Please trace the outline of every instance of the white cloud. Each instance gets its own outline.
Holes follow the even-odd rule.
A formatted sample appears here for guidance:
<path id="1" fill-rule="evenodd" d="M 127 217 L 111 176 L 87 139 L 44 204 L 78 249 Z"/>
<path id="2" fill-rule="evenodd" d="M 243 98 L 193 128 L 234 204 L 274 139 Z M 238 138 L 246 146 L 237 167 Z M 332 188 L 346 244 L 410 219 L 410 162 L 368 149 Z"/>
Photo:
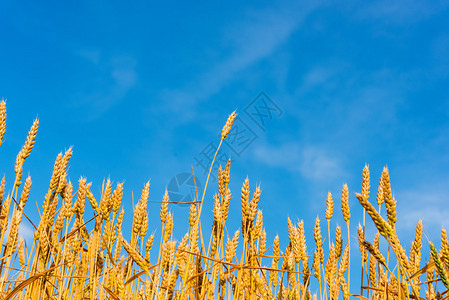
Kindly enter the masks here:
<path id="1" fill-rule="evenodd" d="M 449 203 L 449 185 L 442 182 L 429 180 L 425 185 L 413 187 L 407 190 L 395 192 L 395 197 L 398 203 L 397 205 L 398 215 L 398 226 L 404 230 L 410 231 L 410 228 L 414 228 L 419 220 L 423 220 L 424 231 L 430 234 L 429 238 L 433 240 L 437 239 L 442 226 L 449 229 L 449 208 L 447 204 Z"/>
<path id="2" fill-rule="evenodd" d="M 411 1 L 403 0 L 389 1 L 383 0 L 373 2 L 369 5 L 364 6 L 363 9 L 360 9 L 357 16 L 364 19 L 386 19 L 390 22 L 401 24 L 407 24 L 419 21 L 438 13 L 448 7 L 448 1 L 433 1 L 417 0 Z"/>
<path id="3" fill-rule="evenodd" d="M 136 80 L 136 74 L 134 70 L 130 69 L 124 69 L 116 68 L 118 69 L 114 69 L 111 73 L 112 78 L 115 80 L 117 87 L 125 89 L 127 89 L 131 87 L 135 84 Z"/>
<path id="4" fill-rule="evenodd" d="M 316 66 L 316 67 L 312 69 L 307 73 L 305 75 L 303 80 L 303 84 L 302 88 L 307 89 L 313 87 L 318 86 L 322 87 L 323 85 L 328 83 L 328 82 L 336 72 L 337 71 L 333 68 L 320 66 Z"/>
<path id="5" fill-rule="evenodd" d="M 324 150 L 319 148 L 308 146 L 303 151 L 303 160 L 300 167 L 300 170 L 304 177 L 311 179 L 321 180 L 323 179 L 336 177 L 338 175 L 342 176 L 342 172 L 340 164 L 337 158 L 333 157 L 328 153 Z"/>
<path id="6" fill-rule="evenodd" d="M 97 49 L 79 49 L 81 50 L 76 50 L 75 53 L 76 54 L 86 59 L 94 64 L 98 64 L 100 61 L 100 51 Z"/>
<path id="7" fill-rule="evenodd" d="M 34 236 L 34 232 L 32 227 L 29 225 L 27 220 L 24 220 L 20 223 L 19 228 L 19 236 L 21 236 L 24 240 L 28 242 L 28 243 L 33 241 Z"/>
<path id="8" fill-rule="evenodd" d="M 254 148 L 254 158 L 261 162 L 274 167 L 281 167 L 294 172 L 298 172 L 304 177 L 310 180 L 320 180 L 334 178 L 343 174 L 343 169 L 338 158 L 337 158 L 327 151 L 319 147 L 308 145 L 300 145 L 299 143 L 291 142 L 276 146 L 259 146 Z"/>
<path id="9" fill-rule="evenodd" d="M 33 243 L 34 236 L 34 232 L 32 227 L 25 218 L 24 216 L 22 220 L 22 221 L 19 225 L 19 231 L 18 238 L 22 237 L 29 246 Z M 7 229 L 5 233 L 5 237 L 8 237 L 11 226 L 12 214 L 9 217 L 9 221 Z"/>
<path id="10" fill-rule="evenodd" d="M 89 120 L 95 119 L 122 101 L 130 89 L 134 87 L 137 81 L 138 76 L 135 70 L 137 62 L 133 57 L 125 55 L 110 58 L 108 63 L 100 63 L 102 58 L 100 52 L 96 51 L 82 51 L 77 54 L 86 59 L 92 63 L 95 71 L 99 73 L 99 76 L 103 77 L 100 81 L 102 86 L 95 86 L 93 90 L 88 94 L 79 96 L 80 98 L 76 101 L 75 105 L 88 105 L 92 107 L 92 109 L 86 109 L 87 114 L 86 118 Z"/>
<path id="11" fill-rule="evenodd" d="M 242 71 L 261 60 L 271 55 L 281 44 L 285 42 L 298 27 L 300 23 L 315 7 L 304 5 L 302 7 L 296 8 L 291 5 L 278 9 L 274 9 L 251 12 L 250 16 L 243 21 L 232 24 L 227 26 L 224 36 L 225 44 L 231 48 L 231 54 L 211 67 L 185 86 L 177 89 L 167 90 L 162 95 L 171 110 L 179 110 L 182 106 L 183 113 L 183 117 L 189 116 L 192 118 L 196 116 L 193 112 L 185 113 L 188 109 L 192 110 L 199 102 L 207 100 L 208 98 L 217 93 L 228 84 L 237 78 Z"/>

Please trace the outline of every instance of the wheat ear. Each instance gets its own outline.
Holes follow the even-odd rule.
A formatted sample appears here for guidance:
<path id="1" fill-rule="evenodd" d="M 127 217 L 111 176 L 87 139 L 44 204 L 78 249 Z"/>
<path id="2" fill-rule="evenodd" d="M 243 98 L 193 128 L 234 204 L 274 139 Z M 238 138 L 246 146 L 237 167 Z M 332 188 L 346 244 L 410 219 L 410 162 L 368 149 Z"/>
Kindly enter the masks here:
<path id="1" fill-rule="evenodd" d="M 2 101 L 0 103 L 0 146 L 2 143 L 3 139 L 6 129 L 6 102 L 3 98 Z"/>

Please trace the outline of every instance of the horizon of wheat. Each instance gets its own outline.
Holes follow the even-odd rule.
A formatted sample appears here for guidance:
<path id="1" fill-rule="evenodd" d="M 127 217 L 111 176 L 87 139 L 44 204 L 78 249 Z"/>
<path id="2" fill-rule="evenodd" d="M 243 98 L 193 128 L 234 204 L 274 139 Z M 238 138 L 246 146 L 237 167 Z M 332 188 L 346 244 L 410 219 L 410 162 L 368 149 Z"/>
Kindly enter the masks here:
<path id="1" fill-rule="evenodd" d="M 231 160 L 218 168 L 218 187 L 213 199 L 212 231 L 209 237 L 203 236 L 202 209 L 209 178 L 214 162 L 212 162 L 204 190 L 197 192 L 197 198 L 190 205 L 185 235 L 179 241 L 173 236 L 174 220 L 169 208 L 171 204 L 167 190 L 162 198 L 159 214 L 161 223 L 160 241 L 155 240 L 155 232 L 148 234 L 149 219 L 148 204 L 150 184 L 145 183 L 138 203 L 134 206 L 130 238 L 126 239 L 122 231 L 124 212 L 122 205 L 123 182 L 114 186 L 110 179 L 103 182 L 101 195 L 97 199 L 91 191 L 92 183 L 82 176 L 76 184 L 68 180 L 68 166 L 72 153 L 72 147 L 56 157 L 48 190 L 40 207 L 40 220 L 34 224 L 24 211 L 32 185 L 30 175 L 22 182 L 23 165 L 32 151 L 40 125 L 37 118 L 33 123 L 22 148 L 16 158 L 14 184 L 10 192 L 6 192 L 5 176 L 0 183 L 0 238 L 2 250 L 0 255 L 0 299 L 328 299 L 348 299 L 353 296 L 362 299 L 441 299 L 448 296 L 449 246 L 446 230 L 442 229 L 440 251 L 430 242 L 431 260 L 423 265 L 422 254 L 423 223 L 418 222 L 410 249 L 407 254 L 396 233 L 396 200 L 393 196 L 388 169 L 382 171 L 376 196 L 377 208 L 369 201 L 370 177 L 368 165 L 363 170 L 361 191 L 355 195 L 377 231 L 374 241 L 366 241 L 366 223 L 358 224 L 358 239 L 362 269 L 362 279 L 359 294 L 351 283 L 351 258 L 355 257 L 350 245 L 350 227 L 349 190 L 347 184 L 343 185 L 341 195 L 341 212 L 347 227 L 347 239 L 343 237 L 340 226 L 331 232 L 330 225 L 335 213 L 333 196 L 329 191 L 326 202 L 327 235 L 322 236 L 321 220 L 317 216 L 313 230 L 314 249 L 307 249 L 304 220 L 294 222 L 288 218 L 285 224 L 288 234 L 288 246 L 281 249 L 278 235 L 270 245 L 263 222 L 263 214 L 259 207 L 261 188 L 257 185 L 251 193 L 248 177 L 243 183 L 240 195 L 242 217 L 238 231 L 228 231 L 229 204 L 231 200 L 230 181 Z M 19 225 L 25 220 L 33 226 L 34 234 L 32 245 L 28 246 L 19 234 Z M 222 130 L 218 151 L 231 130 L 236 116 L 235 110 L 228 118 Z M 6 100 L 0 101 L 0 146 L 6 129 Z M 86 216 L 86 200 L 93 210 L 93 217 Z M 389 247 L 387 252 L 381 253 L 381 244 Z M 384 205 L 387 218 L 382 216 L 380 207 Z M 312 294 L 312 286 L 319 288 L 319 292 Z M 156 258 L 156 263 L 152 264 L 150 258 Z"/>

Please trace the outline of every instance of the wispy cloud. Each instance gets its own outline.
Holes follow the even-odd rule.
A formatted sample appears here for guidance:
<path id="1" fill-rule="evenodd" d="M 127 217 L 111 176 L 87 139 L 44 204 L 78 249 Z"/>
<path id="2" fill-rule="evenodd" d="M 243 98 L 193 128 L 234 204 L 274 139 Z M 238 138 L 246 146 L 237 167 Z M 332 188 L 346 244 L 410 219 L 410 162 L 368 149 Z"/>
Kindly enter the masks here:
<path id="1" fill-rule="evenodd" d="M 22 237 L 28 245 L 31 245 L 33 243 L 34 233 L 33 228 L 28 223 L 26 220 L 23 220 L 19 225 L 19 238 Z M 9 234 L 11 226 L 11 220 L 5 232 L 5 233 L 6 238 Z"/>
<path id="2" fill-rule="evenodd" d="M 323 148 L 311 145 L 300 145 L 299 143 L 291 142 L 273 146 L 264 145 L 254 148 L 254 158 L 260 162 L 270 166 L 283 168 L 290 171 L 299 173 L 306 179 L 319 181 L 320 180 L 334 178 L 343 174 L 344 174 L 340 160 Z"/>
<path id="3" fill-rule="evenodd" d="M 439 77 L 446 78 L 449 73 L 449 55 L 448 57 L 449 50 L 449 34 L 445 33 L 435 38 L 431 45 L 432 57 L 434 64 L 435 72 Z"/>
<path id="4" fill-rule="evenodd" d="M 33 228 L 25 222 L 22 222 L 19 227 L 19 236 L 21 236 L 24 240 L 31 243 L 34 236 Z"/>
<path id="5" fill-rule="evenodd" d="M 303 176 L 310 179 L 320 180 L 328 178 L 332 178 L 338 176 L 342 176 L 344 172 L 343 172 L 342 168 L 338 159 L 330 155 L 326 150 L 317 147 L 309 146 L 303 150 L 303 160 L 300 166 L 300 170 Z"/>
<path id="6" fill-rule="evenodd" d="M 335 73 L 336 69 L 327 67 L 320 66 L 316 66 L 304 75 L 302 88 L 307 89 L 318 86 L 322 87 L 323 85 L 328 83 Z"/>
<path id="7" fill-rule="evenodd" d="M 315 7 L 311 5 L 304 5 L 301 7 L 282 7 L 277 10 L 275 9 L 256 11 L 251 12 L 245 20 L 226 25 L 226 33 L 223 34 L 224 43 L 231 49 L 230 54 L 219 61 L 184 86 L 177 89 L 165 90 L 162 94 L 162 99 L 169 99 L 169 109 L 176 110 L 182 107 L 184 117 L 192 119 L 195 115 L 192 111 L 198 103 L 206 100 L 210 97 L 218 92 L 232 81 L 238 79 L 239 75 L 242 71 L 263 59 L 270 56 L 280 45 L 286 42 L 302 21 Z M 192 110 L 186 113 L 186 109 Z"/>
<path id="8" fill-rule="evenodd" d="M 77 99 L 75 105 L 87 105 L 92 108 L 87 111 L 86 120 L 92 120 L 97 118 L 117 104 L 121 102 L 131 88 L 136 84 L 138 77 L 136 71 L 136 60 L 131 56 L 126 55 L 109 58 L 104 58 L 99 51 L 93 50 L 88 51 L 78 51 L 77 54 L 92 63 L 92 67 L 101 79 L 99 81 L 103 84 L 100 86 L 95 86 L 86 94 L 82 96 L 81 100 Z"/>
<path id="9" fill-rule="evenodd" d="M 86 49 L 81 49 L 75 50 L 75 53 L 81 57 L 85 58 L 86 59 L 94 64 L 98 64 L 100 61 L 100 51 L 97 49 L 90 49 L 84 48 Z"/>
<path id="10" fill-rule="evenodd" d="M 422 0 L 408 1 L 404 0 L 394 1 L 383 1 L 375 1 L 368 5 L 364 5 L 362 9 L 359 10 L 357 16 L 364 19 L 388 19 L 388 21 L 398 24 L 408 24 L 422 20 L 440 12 L 448 7 L 449 5 L 448 1 L 428 1 Z M 361 7 L 357 4 L 358 7 Z"/>
<path id="11" fill-rule="evenodd" d="M 429 181 L 425 185 L 409 188 L 411 189 L 396 191 L 395 196 L 398 202 L 398 219 L 400 228 L 409 231 L 409 228 L 413 228 L 419 220 L 423 221 L 424 228 L 426 232 L 438 233 L 442 226 L 449 229 L 449 209 L 447 206 L 449 199 L 449 188 L 441 182 Z M 430 237 L 431 239 L 435 239 L 437 237 Z"/>

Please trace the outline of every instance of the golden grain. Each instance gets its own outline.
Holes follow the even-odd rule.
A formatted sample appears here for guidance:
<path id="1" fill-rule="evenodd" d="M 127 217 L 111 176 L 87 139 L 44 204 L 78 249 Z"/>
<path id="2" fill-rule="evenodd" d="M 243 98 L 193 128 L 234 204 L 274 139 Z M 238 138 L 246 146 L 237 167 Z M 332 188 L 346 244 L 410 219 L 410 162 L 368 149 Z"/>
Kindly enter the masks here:
<path id="1" fill-rule="evenodd" d="M 348 223 L 350 219 L 351 216 L 349 206 L 349 193 L 347 184 L 344 184 L 342 189 L 341 202 L 341 207 L 344 219 L 346 223 Z"/>
<path id="2" fill-rule="evenodd" d="M 26 263 L 25 246 L 25 242 L 23 238 L 21 237 L 20 236 L 19 243 L 19 248 L 18 252 L 19 258 L 19 262 L 21 267 L 24 268 Z"/>
<path id="3" fill-rule="evenodd" d="M 5 190 L 5 176 L 3 176 L 3 177 L 0 184 L 0 209 L 3 203 L 4 194 Z"/>
<path id="4" fill-rule="evenodd" d="M 191 230 L 190 243 L 190 252 L 197 253 L 199 252 L 198 243 L 198 233 L 199 235 L 198 228 L 198 223 L 196 223 L 192 226 Z"/>
<path id="5" fill-rule="evenodd" d="M 349 259 L 349 250 L 350 252 L 349 246 L 346 246 L 343 252 L 338 270 L 337 277 L 339 280 L 340 281 L 343 277 L 348 267 Z"/>
<path id="6" fill-rule="evenodd" d="M 147 262 L 146 261 L 137 250 L 132 247 L 123 237 L 124 236 L 120 235 L 120 240 L 125 250 L 130 256 L 137 265 L 147 272 L 149 267 Z"/>
<path id="7" fill-rule="evenodd" d="M 113 207 L 112 209 L 115 216 L 116 215 L 120 209 L 123 196 L 123 181 L 122 183 L 118 183 L 112 195 L 112 199 Z"/>
<path id="8" fill-rule="evenodd" d="M 280 252 L 279 237 L 277 234 L 274 239 L 273 246 L 273 260 L 277 262 L 276 263 L 279 261 L 280 257 Z"/>
<path id="9" fill-rule="evenodd" d="M 252 238 L 253 236 L 253 240 L 257 240 L 261 235 L 262 234 L 263 222 L 263 214 L 261 210 L 257 210 L 255 226 L 254 225 L 253 233 Z"/>
<path id="10" fill-rule="evenodd" d="M 335 282 L 336 269 L 337 263 L 335 253 L 335 248 L 333 244 L 331 244 L 331 246 L 329 250 L 329 255 L 328 260 L 325 267 L 325 276 L 328 287 L 331 289 L 331 287 Z"/>
<path id="11" fill-rule="evenodd" d="M 246 220 L 249 216 L 249 205 L 248 203 L 250 191 L 249 190 L 249 182 L 248 177 L 247 177 L 244 182 L 242 187 L 241 196 L 242 217 L 242 222 L 246 222 Z"/>
<path id="12" fill-rule="evenodd" d="M 387 167 L 385 167 L 382 173 L 382 181 L 383 181 L 382 185 L 384 190 L 383 193 L 386 207 L 387 211 L 387 214 L 390 225 L 394 228 L 397 219 L 396 214 L 396 202 L 392 194 L 390 179 L 389 174 Z"/>
<path id="13" fill-rule="evenodd" d="M 294 253 L 295 261 L 298 263 L 300 260 L 301 256 L 299 246 L 299 234 L 297 229 L 293 224 L 290 219 L 291 218 L 287 218 L 288 226 L 288 234 L 290 242 L 290 246 L 291 244 L 293 255 Z"/>
<path id="14" fill-rule="evenodd" d="M 191 203 L 190 207 L 189 218 L 189 224 L 191 228 L 196 222 L 197 216 L 197 212 L 196 203 Z"/>
<path id="15" fill-rule="evenodd" d="M 230 182 L 230 172 L 231 162 L 231 158 L 229 158 L 226 165 L 225 169 L 223 173 L 223 177 L 226 188 L 227 186 Z"/>
<path id="16" fill-rule="evenodd" d="M 320 220 L 316 218 L 313 232 L 316 248 L 313 254 L 312 270 L 309 269 L 304 222 L 300 220 L 296 226 L 288 217 L 288 240 L 284 253 L 280 251 L 281 242 L 278 235 L 273 239 L 272 255 L 267 255 L 267 237 L 273 232 L 264 229 L 260 200 L 261 190 L 257 185 L 250 201 L 249 179 L 245 179 L 241 192 L 242 230 L 237 230 L 231 238 L 228 232 L 234 224 L 224 224 L 232 212 L 230 182 L 230 158 L 224 169 L 220 166 L 218 190 L 213 199 L 212 231 L 208 241 L 203 241 L 205 234 L 198 212 L 197 202 L 191 203 L 188 220 L 189 230 L 176 247 L 177 234 L 172 213 L 168 211 L 169 200 L 167 190 L 162 200 L 160 212 L 162 231 L 152 233 L 148 239 L 144 239 L 151 225 L 147 210 L 154 211 L 154 207 L 149 206 L 149 181 L 145 184 L 139 201 L 134 208 L 130 243 L 124 239 L 121 232 L 125 222 L 123 208 L 119 213 L 123 196 L 123 183 L 118 183 L 113 192 L 111 179 L 104 180 L 99 204 L 90 190 L 91 185 L 83 176 L 79 179 L 77 195 L 72 208 L 73 188 L 68 172 L 68 164 L 72 154 L 72 147 L 57 156 L 47 193 L 43 198 L 42 213 L 37 227 L 33 246 L 27 249 L 18 229 L 31 191 L 31 178 L 27 178 L 20 196 L 16 202 L 25 159 L 29 156 L 34 144 L 38 123 L 36 119 L 22 149 L 16 159 L 15 169 L 16 177 L 12 190 L 5 199 L 5 176 L 0 185 L 0 238 L 3 244 L 3 256 L 0 260 L 0 299 L 22 283 L 22 287 L 11 299 L 36 299 L 41 296 L 50 299 L 88 298 L 97 299 L 117 298 L 124 299 L 202 299 L 210 298 L 229 299 L 274 299 L 278 297 L 306 300 L 318 299 L 317 295 L 312 295 L 310 290 L 319 290 L 320 299 L 339 299 L 339 290 L 343 292 L 343 299 L 350 299 L 350 245 L 344 245 L 340 226 L 336 225 L 334 245 L 330 233 L 330 221 L 333 217 L 333 202 L 331 192 L 327 195 L 325 214 L 328 225 L 329 248 L 323 249 Z M 382 299 L 417 298 L 420 290 L 421 272 L 425 272 L 428 280 L 426 293 L 430 299 L 440 298 L 442 286 L 434 283 L 441 280 L 446 288 L 448 284 L 449 246 L 446 230 L 442 228 L 440 255 L 431 242 L 430 247 L 433 261 L 421 270 L 423 226 L 422 221 L 418 221 L 408 257 L 394 227 L 397 221 L 396 207 L 387 167 L 382 171 L 376 199 L 379 206 L 385 201 L 388 219 L 384 219 L 369 201 L 370 181 L 369 167 L 364 165 L 361 193 L 356 195 L 361 205 L 369 215 L 378 231 L 372 244 L 366 241 L 364 230 L 360 225 L 358 231 L 362 262 L 367 267 L 362 270 L 362 276 L 369 279 L 362 287 L 361 292 L 351 289 L 354 298 Z M 349 223 L 350 218 L 348 186 L 344 183 L 341 196 L 341 208 L 348 230 L 348 239 L 351 239 Z M 4 100 L 0 104 L 0 145 L 4 132 L 6 114 Z M 150 264 L 150 252 L 156 235 L 161 236 L 161 243 L 156 245 L 160 255 L 153 258 L 155 265 Z M 222 140 L 228 136 L 235 118 L 235 111 L 229 118 L 222 131 Z M 381 243 L 389 247 L 388 257 L 381 252 Z M 85 208 L 85 197 L 93 208 Z M 244 234 L 243 243 L 239 246 L 240 233 Z M 272 256 L 271 268 L 264 266 Z M 283 265 L 278 269 L 281 257 Z M 299 265 L 302 259 L 302 273 Z M 37 279 L 38 274 L 46 274 Z M 369 269 L 367 263 L 369 251 Z"/>
<path id="17" fill-rule="evenodd" d="M 234 234 L 232 240 L 228 240 L 226 247 L 225 254 L 225 261 L 228 262 L 232 262 L 232 260 L 235 255 L 236 249 L 238 245 L 238 239 L 240 233 L 238 229 Z"/>
<path id="18" fill-rule="evenodd" d="M 3 98 L 2 101 L 0 103 L 0 145 L 2 144 L 4 135 L 6 130 L 6 102 Z"/>
<path id="19" fill-rule="evenodd" d="M 92 192 L 89 189 L 86 193 L 86 196 L 93 210 L 97 213 L 99 213 L 99 209 L 97 201 L 94 196 Z"/>
<path id="20" fill-rule="evenodd" d="M 336 227 L 335 248 L 336 254 L 336 258 L 339 259 L 342 253 L 343 247 L 343 243 L 341 231 L 340 225 Z"/>
<path id="21" fill-rule="evenodd" d="M 365 166 L 363 170 L 362 179 L 362 184 L 361 193 L 364 198 L 367 199 L 369 198 L 370 188 L 370 174 L 368 165 L 365 164 Z"/>
<path id="22" fill-rule="evenodd" d="M 9 213 L 11 204 L 12 198 L 11 196 L 8 196 L 3 204 L 2 208 L 1 206 L 0 221 L 0 226 L 2 230 L 2 235 L 4 234 L 7 228 L 8 222 Z"/>
<path id="23" fill-rule="evenodd" d="M 27 138 L 24 145 L 22 149 L 23 150 L 22 155 L 23 160 L 25 160 L 30 154 L 33 148 L 35 141 L 37 133 L 39 126 L 39 120 L 37 119 L 35 119 L 28 133 Z"/>
<path id="24" fill-rule="evenodd" d="M 421 220 L 417 223 L 415 233 L 415 238 L 413 242 L 412 243 L 413 247 L 410 251 L 411 263 L 412 263 L 413 271 L 414 272 L 418 271 L 421 261 L 422 238 L 423 234 L 423 227 L 422 220 Z M 443 244 L 442 247 L 443 249 Z"/>
<path id="25" fill-rule="evenodd" d="M 224 175 L 224 171 L 222 169 L 221 164 L 218 169 L 218 189 L 219 193 L 223 198 L 225 191 L 225 186 Z"/>
<path id="26" fill-rule="evenodd" d="M 449 243 L 447 235 L 445 228 L 442 228 L 441 237 L 441 252 L 443 263 L 447 266 L 445 267 L 449 267 Z M 422 222 L 420 221 L 417 226 L 415 238 L 415 241 L 418 240 L 419 242 L 415 242 L 415 250 L 418 253 L 420 253 L 421 245 L 420 240 L 421 242 L 422 236 Z M 417 263 L 418 267 L 419 265 L 419 260 Z M 421 224 L 420 228 L 417 227 Z"/>
<path id="27" fill-rule="evenodd" d="M 349 295 L 350 297 L 348 285 L 345 279 L 346 278 L 342 278 L 340 283 L 341 289 L 343 293 L 343 299 L 345 300 L 349 300 Z"/>
<path id="28" fill-rule="evenodd" d="M 217 224 L 221 222 L 222 218 L 222 211 L 220 199 L 218 195 L 219 194 L 214 194 L 214 206 L 213 210 L 214 220 L 216 223 Z"/>
<path id="29" fill-rule="evenodd" d="M 171 241 L 165 243 L 163 251 L 162 250 L 161 266 L 165 272 L 168 272 L 170 268 L 174 262 L 175 256 L 175 249 L 176 241 Z"/>
<path id="30" fill-rule="evenodd" d="M 161 206 L 160 213 L 160 219 L 162 223 L 165 223 L 167 219 L 168 205 L 169 199 L 169 195 L 167 189 L 166 189 L 164 194 Z"/>
<path id="31" fill-rule="evenodd" d="M 361 254 L 362 262 L 365 264 L 367 261 L 367 255 L 366 251 L 367 249 L 364 244 L 365 240 L 364 232 L 362 227 L 359 223 L 358 228 L 358 238 L 359 246 Z"/>
<path id="32" fill-rule="evenodd" d="M 23 210 L 26 203 L 28 199 L 30 193 L 32 181 L 30 176 L 28 176 L 25 183 L 24 187 L 19 200 L 19 209 L 22 210 Z"/>
<path id="33" fill-rule="evenodd" d="M 149 222 L 148 212 L 147 214 L 146 210 L 143 216 L 142 225 L 141 229 L 140 234 L 142 238 L 146 236 L 148 228 Z"/>
<path id="34" fill-rule="evenodd" d="M 150 251 L 152 247 L 154 240 L 154 234 L 152 234 L 147 240 L 146 244 L 145 245 L 145 259 L 148 260 L 149 260 L 150 256 L 148 255 L 150 255 Z"/>
<path id="35" fill-rule="evenodd" d="M 314 276 L 317 278 L 320 283 L 321 281 L 321 274 L 320 259 L 320 255 L 318 251 L 318 249 L 315 249 L 313 257 L 312 269 L 314 270 Z"/>
<path id="36" fill-rule="evenodd" d="M 221 136 L 221 140 L 224 140 L 227 136 L 232 128 L 232 126 L 236 117 L 237 113 L 236 115 L 235 111 L 229 115 L 225 125 L 224 126 L 222 130 Z"/>
<path id="37" fill-rule="evenodd" d="M 249 204 L 249 211 L 248 218 L 251 222 L 254 221 L 256 214 L 261 193 L 261 191 L 260 186 L 257 186 L 252 198 Z"/>
<path id="38" fill-rule="evenodd" d="M 173 218 L 171 214 L 172 213 L 168 213 L 166 224 L 166 225 L 164 228 L 163 241 L 164 243 L 168 241 L 170 238 L 172 234 L 173 228 Z"/>
<path id="39" fill-rule="evenodd" d="M 229 213 L 229 208 L 231 197 L 231 193 L 230 189 L 226 189 L 226 190 L 222 205 L 221 204 L 222 211 L 222 215 L 223 221 L 226 221 L 228 217 Z"/>
<path id="40" fill-rule="evenodd" d="M 322 245 L 321 229 L 320 225 L 320 221 L 319 217 L 317 217 L 315 222 L 314 233 L 314 238 L 318 255 L 319 260 L 321 264 L 324 263 L 324 253 Z"/>
<path id="41" fill-rule="evenodd" d="M 309 262 L 309 258 L 306 254 L 302 260 L 303 264 L 302 268 L 303 276 L 303 283 L 306 287 L 307 286 L 311 283 L 309 282 L 310 278 Z"/>
<path id="42" fill-rule="evenodd" d="M 303 260 L 307 258 L 307 249 L 305 233 L 304 226 L 304 222 L 302 219 L 298 224 L 297 229 L 298 227 L 298 246 L 300 253 L 300 259 L 304 259 Z"/>
<path id="43" fill-rule="evenodd" d="M 365 198 L 360 194 L 356 193 L 356 197 L 357 197 L 360 203 L 365 209 L 366 211 L 370 216 L 379 231 L 382 235 L 386 237 L 390 237 L 393 236 L 393 228 L 389 225 L 391 224 L 387 223 L 368 201 L 366 198 Z"/>
<path id="44" fill-rule="evenodd" d="M 16 178 L 15 181 L 15 186 L 20 186 L 21 182 L 21 178 L 22 174 L 23 164 L 25 160 L 30 154 L 34 145 L 39 125 L 39 121 L 40 120 L 36 119 L 30 129 L 27 136 L 25 143 L 16 158 L 15 169 Z"/>
<path id="45" fill-rule="evenodd" d="M 263 256 L 265 254 L 266 248 L 267 235 L 265 229 L 263 229 L 260 238 L 259 249 L 258 251 L 260 256 Z"/>
<path id="46" fill-rule="evenodd" d="M 375 288 L 376 286 L 377 288 L 377 272 L 376 270 L 377 262 L 376 258 L 372 255 L 370 255 L 369 260 L 369 275 L 370 285 Z"/>
<path id="47" fill-rule="evenodd" d="M 378 262 L 384 266 L 387 267 L 385 258 L 379 250 L 379 249 L 375 247 L 370 243 L 367 241 L 363 239 L 361 241 L 361 248 L 362 246 L 365 250 L 365 254 L 367 250 L 371 255 L 375 257 L 377 261 Z"/>
<path id="48" fill-rule="evenodd" d="M 377 190 L 376 200 L 379 206 L 380 207 L 384 202 L 384 185 L 383 176 L 381 176 L 380 180 L 379 178 L 378 192 Z"/>
<path id="49" fill-rule="evenodd" d="M 99 212 L 104 221 L 108 221 L 109 219 L 110 208 L 112 208 L 111 201 L 112 188 L 112 184 L 109 178 L 108 178 L 106 182 L 106 186 L 104 189 L 100 202 L 99 208 Z"/>
<path id="50" fill-rule="evenodd" d="M 326 200 L 326 204 L 325 217 L 329 222 L 332 217 L 333 215 L 334 204 L 333 203 L 332 194 L 329 192 L 328 192 Z"/>
<path id="51" fill-rule="evenodd" d="M 79 217 L 80 217 L 84 214 L 85 204 L 85 200 L 87 192 L 87 190 L 86 185 L 87 181 L 85 178 L 81 177 L 79 180 L 78 192 L 78 196 L 72 209 L 75 214 Z"/>

